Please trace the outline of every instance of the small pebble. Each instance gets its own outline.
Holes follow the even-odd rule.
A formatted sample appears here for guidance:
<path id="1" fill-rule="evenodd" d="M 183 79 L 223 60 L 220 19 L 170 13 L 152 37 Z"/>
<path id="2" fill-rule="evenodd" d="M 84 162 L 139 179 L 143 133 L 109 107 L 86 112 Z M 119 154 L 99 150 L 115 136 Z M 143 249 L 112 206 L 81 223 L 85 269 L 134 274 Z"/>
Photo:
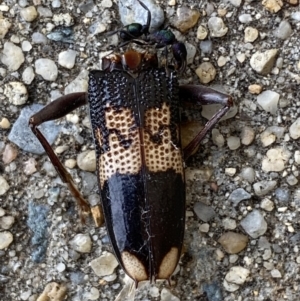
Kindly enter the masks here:
<path id="1" fill-rule="evenodd" d="M 59 53 L 58 60 L 59 65 L 60 65 L 68 69 L 72 69 L 74 67 L 75 63 L 75 61 L 77 53 L 76 51 L 70 49 L 66 51 L 64 51 Z"/>
<path id="2" fill-rule="evenodd" d="M 10 123 L 8 119 L 4 117 L 0 120 L 0 128 L 3 129 L 9 129 L 11 124 Z"/>
<path id="3" fill-rule="evenodd" d="M 22 41 L 22 50 L 25 52 L 29 52 L 32 48 L 32 46 L 30 42 L 25 40 L 26 41 Z"/>
<path id="4" fill-rule="evenodd" d="M 264 181 L 256 182 L 253 186 L 254 191 L 257 196 L 262 196 L 267 194 L 275 188 L 277 184 L 277 181 L 273 180 L 269 181 L 265 180 Z"/>
<path id="5" fill-rule="evenodd" d="M 215 212 L 212 207 L 205 204 L 201 202 L 198 202 L 194 204 L 194 209 L 193 207 L 195 214 L 196 212 L 197 217 L 204 222 L 208 222 L 215 217 Z"/>
<path id="6" fill-rule="evenodd" d="M 284 147 L 280 147 L 276 148 L 270 149 L 267 152 L 266 156 L 263 158 L 262 163 L 262 170 L 266 172 L 272 172 L 270 171 L 278 172 L 283 171 L 285 167 L 285 165 L 288 161 L 291 155 L 291 153 Z"/>
<path id="7" fill-rule="evenodd" d="M 275 63 L 276 58 L 278 53 L 278 49 L 272 49 L 262 52 L 258 51 L 254 53 L 251 57 L 250 62 L 250 64 L 253 70 L 262 75 L 266 75 L 270 73 Z"/>
<path id="8" fill-rule="evenodd" d="M 36 73 L 40 75 L 46 80 L 51 81 L 55 81 L 57 78 L 58 74 L 58 70 L 56 64 L 51 59 L 41 58 L 42 59 L 37 59 L 35 62 L 35 69 Z"/>
<path id="9" fill-rule="evenodd" d="M 213 143 L 219 147 L 220 147 L 224 146 L 225 142 L 224 136 L 222 135 L 218 129 L 213 129 L 212 132 L 212 139 Z"/>
<path id="10" fill-rule="evenodd" d="M 236 174 L 236 168 L 225 168 L 225 174 L 232 177 L 233 176 Z"/>
<path id="11" fill-rule="evenodd" d="M 112 253 L 106 252 L 106 253 L 95 259 L 90 262 L 90 265 L 94 272 L 97 276 L 101 277 L 112 274 L 117 266 L 118 266 L 118 262 L 115 257 Z"/>
<path id="12" fill-rule="evenodd" d="M 203 40 L 207 38 L 208 32 L 205 26 L 201 25 L 200 25 L 197 30 L 197 37 L 199 40 Z"/>
<path id="13" fill-rule="evenodd" d="M 255 133 L 253 129 L 250 127 L 246 126 L 242 128 L 241 135 L 241 143 L 244 145 L 250 145 L 253 141 L 255 137 Z"/>
<path id="14" fill-rule="evenodd" d="M 282 278 L 282 276 L 279 270 L 275 269 L 271 270 L 271 276 L 274 278 Z"/>
<path id="15" fill-rule="evenodd" d="M 236 56 L 237 60 L 241 63 L 243 63 L 246 59 L 246 55 L 243 53 L 237 53 Z"/>
<path id="16" fill-rule="evenodd" d="M 56 267 L 56 270 L 61 273 L 61 272 L 65 271 L 66 267 L 67 266 L 63 263 L 58 263 Z"/>
<path id="17" fill-rule="evenodd" d="M 260 106 L 267 112 L 269 112 L 273 115 L 275 115 L 277 113 L 278 107 L 278 103 L 280 96 L 278 93 L 270 90 L 266 90 L 259 95 L 257 97 L 257 101 Z"/>
<path id="18" fill-rule="evenodd" d="M 37 171 L 36 168 L 37 163 L 35 159 L 33 158 L 29 158 L 28 160 L 24 162 L 24 166 L 23 170 L 26 175 L 30 175 L 36 172 Z"/>
<path id="19" fill-rule="evenodd" d="M 87 234 L 77 234 L 70 242 L 70 244 L 73 249 L 74 250 L 81 253 L 88 253 L 91 251 L 92 245 L 92 241 L 89 235 Z"/>
<path id="20" fill-rule="evenodd" d="M 286 20 L 284 20 L 280 22 L 279 27 L 275 30 L 274 35 L 275 36 L 283 40 L 286 40 L 292 33 L 292 29 L 290 23 Z"/>
<path id="21" fill-rule="evenodd" d="M 250 194 L 242 188 L 238 188 L 233 191 L 232 192 L 229 197 L 228 200 L 232 202 L 234 206 L 237 206 L 241 201 L 251 199 L 251 194 Z"/>
<path id="22" fill-rule="evenodd" d="M 240 224 L 247 233 L 249 235 L 253 238 L 257 238 L 265 233 L 267 229 L 267 224 L 263 216 L 259 210 L 254 210 L 248 214 L 244 219 L 242 219 Z"/>
<path id="23" fill-rule="evenodd" d="M 15 221 L 15 218 L 12 216 L 2 216 L 4 217 L 0 217 L 0 228 L 5 230 L 9 230 L 13 225 Z"/>
<path id="24" fill-rule="evenodd" d="M 241 176 L 244 180 L 250 182 L 248 183 L 253 183 L 255 179 L 255 172 L 253 168 L 251 167 L 246 167 L 244 168 L 243 168 L 240 175 L 241 175 Z"/>
<path id="25" fill-rule="evenodd" d="M 226 252 L 230 254 L 236 254 L 240 252 L 245 249 L 248 243 L 248 237 L 242 234 L 237 233 L 229 231 L 223 234 L 222 235 L 218 240 L 218 243 L 220 243 Z"/>
<path id="26" fill-rule="evenodd" d="M 211 54 L 213 46 L 213 44 L 211 40 L 203 40 L 205 41 L 201 41 L 199 47 L 200 49 L 202 54 L 209 55 Z"/>
<path id="27" fill-rule="evenodd" d="M 240 266 L 233 266 L 235 267 L 231 267 L 228 273 L 226 274 L 225 279 L 227 282 L 232 283 L 239 285 L 242 285 L 247 279 L 250 274 L 250 271 L 247 269 Z"/>
<path id="28" fill-rule="evenodd" d="M 221 18 L 217 17 L 210 17 L 208 21 L 208 26 L 210 33 L 211 37 L 223 37 L 228 31 L 228 29 Z"/>
<path id="29" fill-rule="evenodd" d="M 0 196 L 5 194 L 9 189 L 10 187 L 9 185 L 3 176 L 0 176 Z"/>
<path id="30" fill-rule="evenodd" d="M 200 64 L 200 66 L 196 69 L 196 73 L 201 83 L 206 84 L 214 80 L 214 79 L 216 75 L 216 70 L 212 63 L 208 62 L 204 62 Z"/>
<path id="31" fill-rule="evenodd" d="M 192 9 L 186 6 L 182 6 L 177 9 L 175 18 L 171 21 L 172 25 L 176 28 L 181 32 L 184 33 L 195 26 L 197 23 L 200 17 L 200 13 L 198 10 Z"/>
<path id="32" fill-rule="evenodd" d="M 257 29 L 252 27 L 246 27 L 244 31 L 244 39 L 245 43 L 253 42 L 258 38 L 258 34 L 259 34 Z"/>
<path id="33" fill-rule="evenodd" d="M 260 94 L 262 90 L 262 86 L 258 84 L 251 84 L 253 85 L 249 85 L 248 90 L 251 94 Z"/>
<path id="34" fill-rule="evenodd" d="M 6 144 L 6 145 L 3 152 L 2 156 L 2 160 L 4 164 L 8 164 L 15 160 L 16 156 L 17 158 L 18 153 L 17 149 L 10 144 Z"/>
<path id="35" fill-rule="evenodd" d="M 227 138 L 227 146 L 228 146 L 230 150 L 235 150 L 239 148 L 241 144 L 240 139 L 240 138 L 235 136 L 231 136 Z"/>
<path id="36" fill-rule="evenodd" d="M 262 4 L 266 9 L 272 13 L 276 13 L 282 8 L 283 4 L 282 0 L 263 0 L 262 3 Z"/>
<path id="37" fill-rule="evenodd" d="M 17 46 L 11 42 L 5 42 L 4 45 L 2 52 L 2 55 L 0 55 L 1 61 L 3 64 L 7 66 L 9 71 L 17 71 L 24 61 L 25 60 L 24 55 L 20 47 Z"/>
<path id="38" fill-rule="evenodd" d="M 43 34 L 38 32 L 34 32 L 32 35 L 32 43 L 35 44 L 45 44 L 47 43 L 47 39 Z"/>
<path id="39" fill-rule="evenodd" d="M 13 234 L 12 236 L 11 232 L 7 231 L 1 231 L 0 234 L 0 250 L 6 249 L 11 244 L 13 240 Z"/>
<path id="40" fill-rule="evenodd" d="M 246 24 L 252 22 L 253 19 L 252 18 L 251 14 L 242 14 L 240 15 L 239 16 L 239 21 L 244 24 Z M 249 41 L 246 42 L 246 38 L 245 36 L 245 40 L 246 44 L 247 42 L 251 42 Z"/>
<path id="41" fill-rule="evenodd" d="M 297 164 L 300 165 L 300 151 L 298 150 L 296 150 L 294 154 L 294 159 Z"/>
<path id="42" fill-rule="evenodd" d="M 35 75 L 32 67 L 30 66 L 26 68 L 25 69 L 22 74 L 22 79 L 25 84 L 30 85 L 35 77 Z"/>
<path id="43" fill-rule="evenodd" d="M 210 227 L 208 223 L 204 223 L 206 224 L 201 224 L 199 227 L 200 232 L 204 233 L 208 233 L 209 231 L 209 230 Z"/>
<path id="44" fill-rule="evenodd" d="M 300 136 L 300 116 L 299 119 L 298 117 L 294 123 L 292 123 L 292 124 L 289 128 L 289 132 L 292 139 L 298 139 Z"/>
<path id="45" fill-rule="evenodd" d="M 32 22 L 33 21 L 37 18 L 38 14 L 36 8 L 33 6 L 29 6 L 25 8 L 23 8 L 20 10 L 20 14 L 23 19 L 28 22 Z"/>
<path id="46" fill-rule="evenodd" d="M 81 153 L 77 156 L 77 164 L 78 166 L 81 170 L 93 172 L 96 171 L 96 155 L 95 150 L 88 150 Z"/>
<path id="47" fill-rule="evenodd" d="M 222 220 L 222 224 L 224 228 L 224 229 L 228 230 L 232 230 L 236 229 L 236 221 L 233 219 L 229 218 L 225 218 Z"/>
<path id="48" fill-rule="evenodd" d="M 54 14 L 52 18 L 53 23 L 57 26 L 60 26 L 69 27 L 73 25 L 74 25 L 74 18 L 68 13 L 64 13 L 66 14 L 60 13 L 62 14 Z"/>
<path id="49" fill-rule="evenodd" d="M 51 282 L 47 284 L 43 292 L 38 298 L 36 301 L 51 301 L 49 300 L 58 301 L 64 301 L 67 294 L 67 288 L 64 284 L 60 284 L 55 282 Z"/>
<path id="50" fill-rule="evenodd" d="M 4 216 L 5 214 L 5 210 L 4 209 L 0 207 L 0 217 Z"/>
<path id="51" fill-rule="evenodd" d="M 12 81 L 6 84 L 5 85 L 4 94 L 8 99 L 9 102 L 15 105 L 21 105 L 25 104 L 28 98 L 28 94 L 26 86 L 22 83 L 20 82 Z"/>
<path id="52" fill-rule="evenodd" d="M 261 201 L 260 206 L 261 208 L 266 211 L 271 212 L 274 208 L 274 202 L 267 198 L 265 198 Z"/>
<path id="53" fill-rule="evenodd" d="M 4 39 L 5 36 L 9 30 L 11 26 L 11 24 L 8 19 L 4 18 L 1 18 L 0 16 L 0 40 Z"/>
<path id="54" fill-rule="evenodd" d="M 77 162 L 75 159 L 67 159 L 65 162 L 65 166 L 70 169 L 72 169 L 76 166 Z"/>

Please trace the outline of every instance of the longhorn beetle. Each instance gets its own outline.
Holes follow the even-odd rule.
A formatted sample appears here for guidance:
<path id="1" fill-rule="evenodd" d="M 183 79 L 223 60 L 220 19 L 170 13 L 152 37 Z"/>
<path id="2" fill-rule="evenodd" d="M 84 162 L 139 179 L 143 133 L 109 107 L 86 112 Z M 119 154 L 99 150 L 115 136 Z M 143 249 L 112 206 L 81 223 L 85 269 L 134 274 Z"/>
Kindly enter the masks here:
<path id="1" fill-rule="evenodd" d="M 183 162 L 193 153 L 209 130 L 222 118 L 233 104 L 232 97 L 203 86 L 191 85 L 179 86 L 177 78 L 178 70 L 182 70 L 186 62 L 186 50 L 184 44 L 177 41 L 171 31 L 163 30 L 150 35 L 148 31 L 151 18 L 150 11 L 142 2 L 138 1 L 148 12 L 147 24 L 143 25 L 134 23 L 119 31 L 124 41 L 166 48 L 171 45 L 176 63 L 172 65 L 166 61 L 161 67 L 156 54 L 142 53 L 131 49 L 121 54 L 114 54 L 102 59 L 103 70 L 90 70 L 88 93 L 74 93 L 58 98 L 30 118 L 29 123 L 32 131 L 40 141 L 62 180 L 68 184 L 72 194 L 77 201 L 83 215 L 90 213 L 90 207 L 74 184 L 72 178 L 38 128 L 41 123 L 62 117 L 79 107 L 88 104 L 96 149 L 97 171 L 100 194 L 108 233 L 116 256 L 122 268 L 137 284 L 141 281 L 163 279 L 169 280 L 179 261 L 183 242 L 185 223 L 185 188 Z M 206 124 L 193 140 L 183 150 L 181 147 L 179 121 L 180 122 L 179 110 L 180 100 L 199 105 L 216 103 L 224 105 Z"/>

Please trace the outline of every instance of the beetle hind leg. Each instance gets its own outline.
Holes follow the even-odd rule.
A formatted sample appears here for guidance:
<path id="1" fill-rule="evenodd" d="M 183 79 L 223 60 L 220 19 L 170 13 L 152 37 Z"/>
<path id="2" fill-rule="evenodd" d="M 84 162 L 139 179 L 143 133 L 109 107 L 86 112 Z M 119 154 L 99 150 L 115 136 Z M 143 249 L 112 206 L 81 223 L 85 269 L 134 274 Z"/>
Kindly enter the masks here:
<path id="1" fill-rule="evenodd" d="M 179 96 L 182 101 L 192 104 L 197 105 L 218 104 L 223 105 L 220 110 L 215 113 L 210 120 L 206 123 L 204 127 L 189 144 L 185 147 L 183 151 L 185 160 L 190 157 L 197 148 L 206 135 L 219 121 L 229 110 L 234 104 L 232 97 L 226 94 L 217 91 L 207 87 L 198 85 L 184 85 L 179 87 Z"/>
<path id="2" fill-rule="evenodd" d="M 38 126 L 44 122 L 60 118 L 64 116 L 77 108 L 86 104 L 87 102 L 87 97 L 86 93 L 73 93 L 59 98 L 51 103 L 45 107 L 40 111 L 32 116 L 29 121 L 29 125 L 32 131 L 41 143 L 50 159 L 56 170 L 63 182 L 67 184 L 80 209 L 80 214 L 83 224 L 86 216 L 90 214 L 90 207 L 89 205 L 77 188 L 70 173 L 66 169 L 61 162 L 44 136 L 38 128 Z"/>

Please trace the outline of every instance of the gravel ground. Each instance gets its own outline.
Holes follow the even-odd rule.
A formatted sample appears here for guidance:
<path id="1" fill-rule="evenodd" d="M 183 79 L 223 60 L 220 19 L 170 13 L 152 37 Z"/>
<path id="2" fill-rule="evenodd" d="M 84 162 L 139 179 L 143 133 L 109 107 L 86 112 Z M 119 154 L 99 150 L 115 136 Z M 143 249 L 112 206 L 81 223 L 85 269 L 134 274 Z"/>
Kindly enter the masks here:
<path id="1" fill-rule="evenodd" d="M 171 0 L 167 3 L 159 2 L 153 6 L 146 2 L 152 12 L 154 25 L 169 24 L 177 38 L 185 42 L 188 49 L 188 67 L 181 79 L 182 83 L 203 83 L 231 94 L 237 104 L 226 120 L 219 123 L 194 156 L 186 162 L 187 204 L 186 232 L 183 255 L 170 287 L 165 283 L 143 284 L 136 293 L 135 300 L 227 300 L 300 300 L 299 252 L 300 232 L 299 218 L 300 192 L 298 186 L 300 155 L 299 147 L 300 123 L 299 71 L 300 67 L 300 14 L 298 1 L 256 1 L 222 0 L 213 2 Z M 119 43 L 117 35 L 107 37 L 105 33 L 121 27 L 120 14 L 123 22 L 145 22 L 138 18 L 145 12 L 137 2 L 124 5 L 133 7 L 119 13 L 118 4 L 110 0 L 78 2 L 54 0 L 50 2 L 19 0 L 3 1 L 0 5 L 0 129 L 0 280 L 0 300 L 55 300 L 114 300 L 120 292 L 119 300 L 125 300 L 130 284 L 112 254 L 105 227 L 95 228 L 91 220 L 85 225 L 81 224 L 72 197 L 57 175 L 49 160 L 29 133 L 27 122 L 32 113 L 59 96 L 67 93 L 86 90 L 88 70 L 99 68 L 100 57 Z M 68 167 L 80 189 L 92 204 L 98 202 L 93 141 L 86 109 L 82 108 L 56 122 L 49 122 L 43 130 L 64 164 Z M 203 121 L 210 113 L 211 109 L 205 108 L 201 115 L 194 109 L 185 110 L 183 114 L 189 120 Z M 137 10 L 136 15 L 130 20 L 128 15 Z"/>

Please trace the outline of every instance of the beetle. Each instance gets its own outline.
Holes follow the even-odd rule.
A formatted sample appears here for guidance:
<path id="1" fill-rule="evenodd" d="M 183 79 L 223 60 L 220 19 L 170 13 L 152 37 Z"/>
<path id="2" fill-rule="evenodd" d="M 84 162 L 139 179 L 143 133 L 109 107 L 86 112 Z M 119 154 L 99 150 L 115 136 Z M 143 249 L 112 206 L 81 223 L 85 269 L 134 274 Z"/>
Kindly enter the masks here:
<path id="1" fill-rule="evenodd" d="M 165 32 L 156 33 L 149 39 L 148 29 L 151 18 L 150 12 L 146 6 L 139 2 L 148 12 L 147 25 L 126 27 L 121 33 L 127 32 L 127 42 L 153 45 L 166 48 L 171 44 L 175 65 L 169 64 L 167 60 L 161 65 L 156 53 L 142 52 L 134 50 L 128 50 L 119 54 L 115 53 L 102 59 L 102 70 L 90 70 L 88 92 L 74 93 L 60 97 L 32 116 L 29 121 L 29 126 L 41 143 L 62 180 L 68 185 L 72 194 L 78 203 L 83 217 L 90 212 L 90 207 L 76 187 L 71 176 L 56 155 L 38 127 L 43 122 L 60 118 L 81 106 L 88 105 L 89 109 L 96 151 L 97 173 L 100 193 L 108 234 L 116 256 L 122 268 L 135 281 L 136 287 L 140 281 L 164 279 L 169 281 L 178 263 L 183 243 L 185 220 L 185 199 L 184 162 L 195 150 L 208 132 L 227 112 L 234 102 L 230 96 L 203 86 L 191 85 L 179 86 L 178 76 L 186 62 L 186 51 L 183 43 L 176 40 L 166 40 Z M 207 122 L 205 126 L 186 147 L 182 150 L 180 135 L 180 103 L 182 99 L 196 105 L 211 104 L 216 103 L 224 106 Z M 164 37 L 160 42 L 153 37 Z M 141 28 L 133 34 L 132 29 Z"/>

